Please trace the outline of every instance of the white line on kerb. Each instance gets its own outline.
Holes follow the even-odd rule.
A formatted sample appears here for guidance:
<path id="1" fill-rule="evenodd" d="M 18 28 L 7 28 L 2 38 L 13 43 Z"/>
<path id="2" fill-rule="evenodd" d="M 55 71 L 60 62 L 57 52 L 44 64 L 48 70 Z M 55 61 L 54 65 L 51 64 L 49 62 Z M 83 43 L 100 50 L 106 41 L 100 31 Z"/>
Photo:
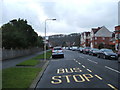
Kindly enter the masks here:
<path id="1" fill-rule="evenodd" d="M 92 62 L 96 64 L 98 64 L 98 62 L 93 61 L 89 59 L 87 59 L 87 60 Z"/>
<path id="2" fill-rule="evenodd" d="M 107 68 L 118 73 L 120 73 L 120 72 L 107 66 L 104 66 Z"/>

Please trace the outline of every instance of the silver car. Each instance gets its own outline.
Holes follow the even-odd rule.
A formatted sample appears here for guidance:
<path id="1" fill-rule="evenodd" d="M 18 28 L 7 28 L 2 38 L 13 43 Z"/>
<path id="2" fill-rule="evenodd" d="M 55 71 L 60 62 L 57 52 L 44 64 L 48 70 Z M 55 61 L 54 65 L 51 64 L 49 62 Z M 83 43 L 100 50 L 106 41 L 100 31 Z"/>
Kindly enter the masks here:
<path id="1" fill-rule="evenodd" d="M 65 58 L 64 57 L 64 53 L 62 47 L 54 47 L 52 50 L 52 58 L 59 57 Z"/>

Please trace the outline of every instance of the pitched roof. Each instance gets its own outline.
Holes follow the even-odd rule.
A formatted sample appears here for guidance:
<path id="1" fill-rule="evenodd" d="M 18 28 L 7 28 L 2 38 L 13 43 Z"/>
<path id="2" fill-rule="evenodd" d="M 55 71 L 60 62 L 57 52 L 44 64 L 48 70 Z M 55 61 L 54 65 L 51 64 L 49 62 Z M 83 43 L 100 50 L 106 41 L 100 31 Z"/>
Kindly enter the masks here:
<path id="1" fill-rule="evenodd" d="M 112 37 L 112 32 L 110 32 L 105 26 L 101 26 L 103 27 L 97 31 L 95 35 L 95 36 L 100 37 Z"/>
<path id="2" fill-rule="evenodd" d="M 94 34 L 103 27 L 99 27 L 97 28 L 92 28 L 92 30 Z"/>

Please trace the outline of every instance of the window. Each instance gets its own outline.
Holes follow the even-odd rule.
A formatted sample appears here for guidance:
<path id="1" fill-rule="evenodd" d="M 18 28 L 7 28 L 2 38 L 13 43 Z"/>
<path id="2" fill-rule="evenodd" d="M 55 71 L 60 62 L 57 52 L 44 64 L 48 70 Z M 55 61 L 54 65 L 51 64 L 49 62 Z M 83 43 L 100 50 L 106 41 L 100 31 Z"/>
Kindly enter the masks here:
<path id="1" fill-rule="evenodd" d="M 119 35 L 115 34 L 115 38 L 117 41 L 118 36 Z"/>
<path id="2" fill-rule="evenodd" d="M 97 42 L 95 42 L 95 45 L 97 45 Z"/>
<path id="3" fill-rule="evenodd" d="M 97 37 L 95 37 L 95 40 L 97 40 Z"/>
<path id="4" fill-rule="evenodd" d="M 103 37 L 103 40 L 105 40 L 105 37 Z"/>

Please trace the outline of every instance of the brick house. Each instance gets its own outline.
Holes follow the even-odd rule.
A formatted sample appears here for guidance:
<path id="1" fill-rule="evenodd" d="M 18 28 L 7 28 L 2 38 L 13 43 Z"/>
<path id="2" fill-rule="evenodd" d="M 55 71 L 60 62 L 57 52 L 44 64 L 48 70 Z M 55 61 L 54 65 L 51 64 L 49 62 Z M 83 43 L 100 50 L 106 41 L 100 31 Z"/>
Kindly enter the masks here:
<path id="1" fill-rule="evenodd" d="M 80 46 L 83 47 L 90 47 L 90 32 L 85 32 L 81 33 L 81 37 L 80 40 L 81 38 L 81 42 Z"/>
<path id="2" fill-rule="evenodd" d="M 114 34 L 113 32 L 112 37 L 109 43 L 109 44 L 111 48 L 111 49 L 115 49 L 115 41 L 116 43 L 115 36 L 115 32 Z"/>
<path id="3" fill-rule="evenodd" d="M 116 26 L 115 27 L 115 48 L 116 50 L 120 49 L 120 25 Z"/>
<path id="4" fill-rule="evenodd" d="M 90 35 L 91 36 L 90 39 L 91 42 L 90 45 L 91 48 L 99 48 L 100 44 L 101 44 L 106 48 L 108 48 L 110 40 L 111 40 L 112 36 L 112 32 L 111 32 L 104 26 L 96 28 L 92 28 Z"/>

